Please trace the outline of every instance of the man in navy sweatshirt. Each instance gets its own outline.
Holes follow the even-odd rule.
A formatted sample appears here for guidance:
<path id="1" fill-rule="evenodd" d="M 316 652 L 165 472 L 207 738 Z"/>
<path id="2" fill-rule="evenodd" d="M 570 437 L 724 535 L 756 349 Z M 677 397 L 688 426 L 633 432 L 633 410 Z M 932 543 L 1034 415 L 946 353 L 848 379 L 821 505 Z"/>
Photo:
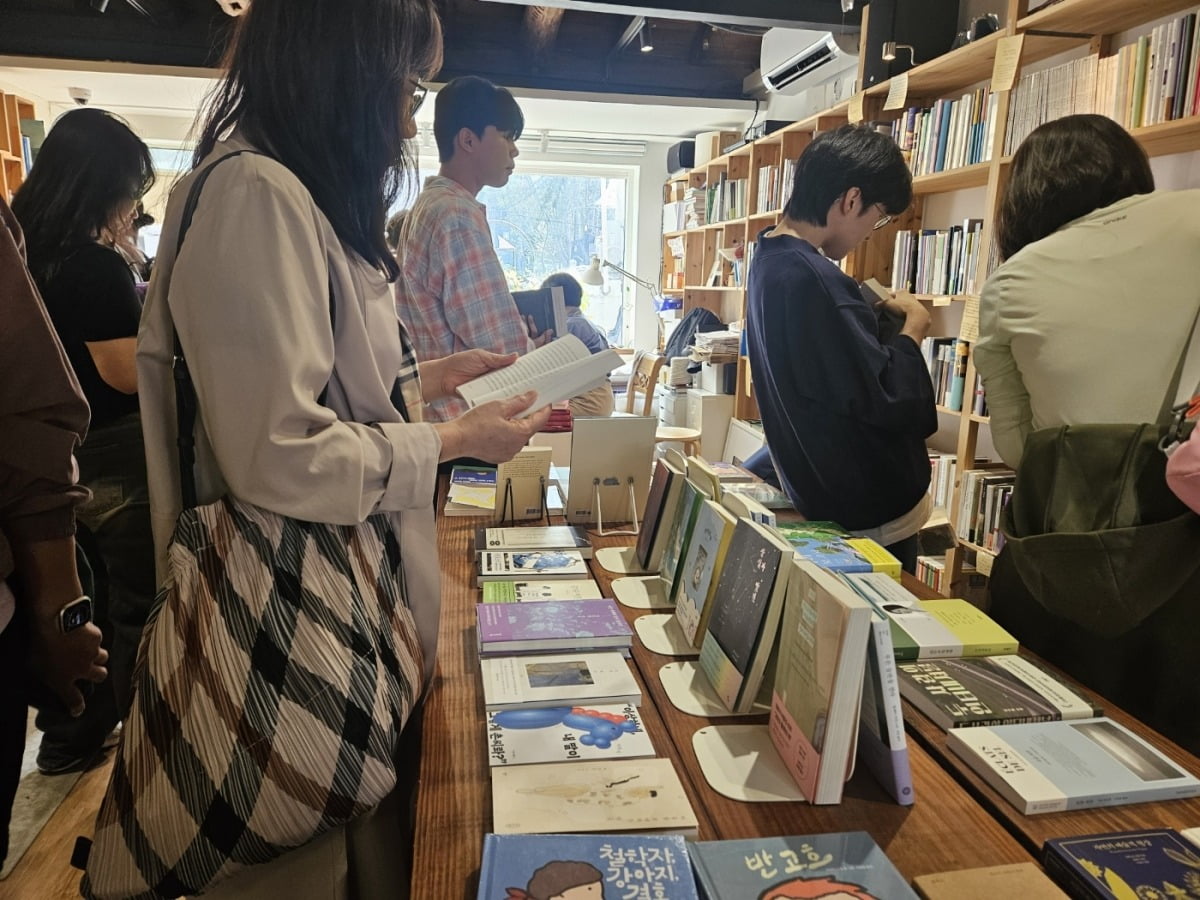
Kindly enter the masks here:
<path id="1" fill-rule="evenodd" d="M 783 487 L 800 513 L 811 520 L 832 520 L 887 547 L 911 573 L 915 568 L 918 531 L 928 519 L 930 468 L 924 439 L 938 429 L 931 380 L 919 347 L 932 321 L 927 310 L 907 292 L 879 304 L 866 301 L 857 283 L 841 271 L 836 262 L 909 206 L 912 196 L 911 175 L 893 139 L 864 127 L 844 126 L 816 137 L 798 160 L 792 194 L 779 225 L 760 234 L 748 279 L 748 344 L 751 369 L 767 443 Z M 904 320 L 898 334 L 881 340 L 877 306 Z"/>

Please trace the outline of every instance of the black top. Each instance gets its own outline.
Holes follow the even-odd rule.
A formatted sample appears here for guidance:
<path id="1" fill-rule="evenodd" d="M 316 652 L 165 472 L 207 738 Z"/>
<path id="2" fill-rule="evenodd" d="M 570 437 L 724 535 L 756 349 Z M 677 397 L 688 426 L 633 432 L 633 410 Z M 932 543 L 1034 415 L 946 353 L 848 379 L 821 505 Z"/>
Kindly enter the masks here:
<path id="1" fill-rule="evenodd" d="M 124 394 L 102 381 L 85 343 L 136 337 L 141 313 L 141 302 L 135 288 L 132 273 L 122 257 L 114 250 L 95 243 L 81 246 L 60 263 L 50 279 L 37 279 L 45 304 L 91 409 L 91 429 L 94 430 L 138 409 L 137 394 Z"/>
<path id="2" fill-rule="evenodd" d="M 748 346 L 752 375 L 767 442 L 785 492 L 807 519 L 834 521 L 853 531 L 878 527 L 907 513 L 919 502 L 930 481 L 930 465 L 924 439 L 938 429 L 931 380 L 918 344 L 905 335 L 880 343 L 878 318 L 855 282 L 804 240 L 785 235 L 769 238 L 760 235 L 748 280 Z"/>

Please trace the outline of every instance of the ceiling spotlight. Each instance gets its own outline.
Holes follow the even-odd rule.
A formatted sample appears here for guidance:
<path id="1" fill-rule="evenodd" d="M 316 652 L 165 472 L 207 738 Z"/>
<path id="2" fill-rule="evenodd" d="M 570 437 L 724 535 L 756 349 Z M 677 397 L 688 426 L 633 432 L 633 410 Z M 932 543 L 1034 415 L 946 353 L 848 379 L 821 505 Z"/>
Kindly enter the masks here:
<path id="1" fill-rule="evenodd" d="M 899 44 L 894 41 L 884 41 L 882 47 L 882 59 L 889 62 L 896 59 L 897 50 L 907 50 L 910 57 L 910 67 L 915 65 L 915 61 L 914 46 L 906 44 Z"/>
<path id="2" fill-rule="evenodd" d="M 639 31 L 640 49 L 641 53 L 651 53 L 654 49 L 652 40 L 648 38 L 647 33 L 651 26 L 647 23 L 644 23 Z"/>
<path id="3" fill-rule="evenodd" d="M 90 5 L 93 9 L 100 13 L 104 13 L 107 8 L 109 0 L 91 0 Z"/>

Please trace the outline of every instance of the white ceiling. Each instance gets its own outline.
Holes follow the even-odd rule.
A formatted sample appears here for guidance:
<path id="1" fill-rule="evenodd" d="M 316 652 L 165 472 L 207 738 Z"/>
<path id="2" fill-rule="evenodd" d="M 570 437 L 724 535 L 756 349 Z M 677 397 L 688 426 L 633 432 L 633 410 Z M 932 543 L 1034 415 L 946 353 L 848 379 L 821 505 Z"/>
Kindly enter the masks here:
<path id="1" fill-rule="evenodd" d="M 669 142 L 710 130 L 740 128 L 754 113 L 753 101 L 699 101 L 686 99 L 621 95 L 566 94 L 542 91 L 514 90 L 526 116 L 526 132 L 547 130 L 554 134 L 581 134 Z M 136 73 L 58 68 L 34 68 L 27 65 L 0 65 L 0 84 L 47 105 L 50 118 L 71 105 L 68 87 L 82 87 L 92 90 L 91 105 L 105 108 L 137 122 L 145 140 L 181 140 L 201 101 L 214 82 L 209 76 L 156 73 Z M 433 107 L 432 96 L 417 116 L 420 124 L 432 125 Z M 161 130 L 160 134 L 145 133 L 147 128 Z"/>

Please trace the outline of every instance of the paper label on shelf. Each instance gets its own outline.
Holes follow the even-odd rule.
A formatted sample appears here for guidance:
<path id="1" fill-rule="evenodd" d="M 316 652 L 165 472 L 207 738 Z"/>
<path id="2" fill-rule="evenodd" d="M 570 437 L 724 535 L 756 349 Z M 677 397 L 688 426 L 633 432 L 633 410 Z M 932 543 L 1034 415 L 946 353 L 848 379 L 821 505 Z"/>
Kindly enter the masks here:
<path id="1" fill-rule="evenodd" d="M 942 307 L 949 306 L 951 302 L 951 298 L 948 296 L 941 295 L 933 297 L 932 304 L 935 307 Z"/>
<path id="2" fill-rule="evenodd" d="M 890 79 L 888 94 L 883 106 L 883 110 L 898 110 L 903 109 L 907 98 L 908 88 L 908 73 L 904 72 Z"/>
<path id="3" fill-rule="evenodd" d="M 1001 38 L 997 44 L 991 81 L 991 88 L 992 92 L 1008 91 L 1013 87 L 1020 65 L 1024 34 L 1016 34 Z"/>
<path id="4" fill-rule="evenodd" d="M 848 121 L 852 124 L 856 124 L 861 123 L 864 119 L 864 103 L 865 97 L 861 90 L 849 99 Z"/>
<path id="5" fill-rule="evenodd" d="M 995 558 L 993 554 L 981 549 L 976 554 L 976 570 L 981 576 L 990 577 L 992 573 L 993 563 Z"/>
<path id="6" fill-rule="evenodd" d="M 963 316 L 960 332 L 960 338 L 969 343 L 974 343 L 978 340 L 979 328 L 979 298 L 974 296 L 968 296 L 965 301 Z"/>

